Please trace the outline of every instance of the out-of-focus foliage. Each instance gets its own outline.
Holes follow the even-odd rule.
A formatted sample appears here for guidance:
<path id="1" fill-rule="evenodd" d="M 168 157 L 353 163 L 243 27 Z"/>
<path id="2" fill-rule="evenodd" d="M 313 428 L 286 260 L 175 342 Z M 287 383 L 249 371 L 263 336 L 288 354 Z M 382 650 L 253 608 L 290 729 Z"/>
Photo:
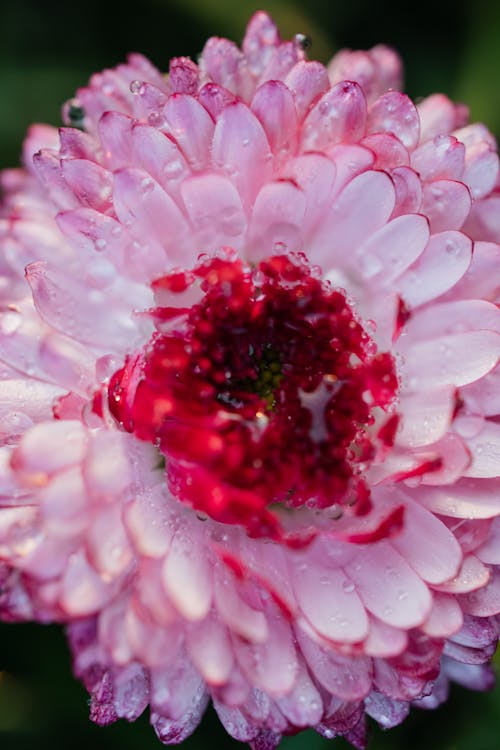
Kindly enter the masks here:
<path id="1" fill-rule="evenodd" d="M 407 91 L 417 99 L 437 90 L 471 105 L 473 119 L 484 121 L 500 136 L 500 5 L 497 0 L 455 1 L 420 0 L 416 3 L 395 3 L 390 0 L 357 0 L 330 2 L 320 0 L 272 0 L 262 3 L 246 0 L 141 0 L 134 8 L 119 0 L 4 0 L 0 5 L 0 97 L 0 167 L 17 165 L 24 131 L 31 121 L 60 123 L 60 106 L 95 71 L 120 62 L 129 51 L 142 51 L 161 68 L 166 68 L 170 57 L 184 53 L 195 57 L 209 36 L 215 34 L 240 40 L 249 14 L 262 6 L 273 14 L 286 37 L 300 31 L 313 37 L 312 56 L 325 61 L 340 47 L 368 47 L 383 41 L 396 47 L 405 60 Z M 0 745 L 3 750 L 29 750 L 46 747 L 103 750 L 157 750 L 160 746 L 145 718 L 130 727 L 123 722 L 106 729 L 97 728 L 87 720 L 88 706 L 85 691 L 71 676 L 69 657 L 61 628 L 26 625 L 1 625 L 0 630 Z M 499 750 L 500 687 L 494 692 L 483 696 L 456 689 L 447 705 L 435 713 L 416 711 L 403 726 L 385 733 L 374 728 L 370 750 Z M 183 745 L 188 750 L 216 747 L 220 750 L 242 747 L 227 737 L 213 714 L 209 714 L 196 734 Z M 329 746 L 341 750 L 349 746 L 341 740 L 327 742 L 311 731 L 283 741 L 283 750 L 318 750 Z"/>

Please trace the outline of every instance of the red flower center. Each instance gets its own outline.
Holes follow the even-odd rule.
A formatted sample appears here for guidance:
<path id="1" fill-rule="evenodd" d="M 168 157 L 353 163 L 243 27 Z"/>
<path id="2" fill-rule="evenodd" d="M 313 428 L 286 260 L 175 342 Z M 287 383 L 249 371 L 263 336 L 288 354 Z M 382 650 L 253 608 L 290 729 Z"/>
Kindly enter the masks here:
<path id="1" fill-rule="evenodd" d="M 344 294 L 322 282 L 301 256 L 275 256 L 252 268 L 230 256 L 202 261 L 191 273 L 173 273 L 153 282 L 161 306 L 152 311 L 157 330 L 145 348 L 112 377 L 108 387 L 109 409 L 123 427 L 141 439 L 153 442 L 165 458 L 167 478 L 173 495 L 218 521 L 244 525 L 250 535 L 280 537 L 279 515 L 285 510 L 304 506 L 321 509 L 339 505 L 365 512 L 369 499 L 362 472 L 375 453 L 372 431 L 377 406 L 384 409 L 394 401 L 397 385 L 394 363 L 389 354 L 380 354 L 352 310 Z"/>

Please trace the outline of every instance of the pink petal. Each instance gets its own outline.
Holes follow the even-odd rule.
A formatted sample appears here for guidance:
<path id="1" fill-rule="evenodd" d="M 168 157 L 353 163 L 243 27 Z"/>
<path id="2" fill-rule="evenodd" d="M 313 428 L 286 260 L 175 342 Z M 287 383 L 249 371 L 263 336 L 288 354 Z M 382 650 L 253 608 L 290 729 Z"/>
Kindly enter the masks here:
<path id="1" fill-rule="evenodd" d="M 109 597 L 109 590 L 95 570 L 87 562 L 82 551 L 71 556 L 62 582 L 61 604 L 67 614 L 73 617 L 84 616 L 94 613 L 102 607 Z"/>
<path id="2" fill-rule="evenodd" d="M 465 146 L 454 137 L 447 135 L 441 135 L 425 143 L 413 152 L 411 160 L 412 166 L 420 175 L 422 179 L 431 181 L 441 179 L 456 180 L 462 178 L 465 162 Z"/>
<path id="3" fill-rule="evenodd" d="M 301 121 L 307 114 L 312 103 L 325 91 L 329 88 L 329 81 L 327 72 L 324 66 L 315 61 L 311 61 L 299 60 L 292 68 L 285 77 L 284 82 L 293 95 L 298 120 Z"/>
<path id="4" fill-rule="evenodd" d="M 216 121 L 220 114 L 227 106 L 236 102 L 237 98 L 228 90 L 216 83 L 212 82 L 208 82 L 202 87 L 198 93 L 198 99 L 210 115 Z"/>
<path id="5" fill-rule="evenodd" d="M 48 475 L 81 462 L 85 454 L 87 443 L 87 432 L 81 423 L 74 421 L 59 422 L 55 421 L 35 426 L 25 434 L 13 454 L 12 461 L 13 465 L 23 473 L 35 476 L 39 474 Z"/>
<path id="6" fill-rule="evenodd" d="M 60 331 L 83 342 L 112 351 L 128 351 L 138 334 L 128 308 L 124 301 L 119 302 L 116 298 L 111 302 L 109 293 L 96 290 L 89 296 L 87 286 L 55 268 L 50 268 L 41 262 L 30 264 L 25 275 L 31 288 L 37 309 L 46 321 Z M 109 316 L 110 304 L 114 306 L 114 314 Z"/>
<path id="7" fill-rule="evenodd" d="M 275 47 L 280 43 L 280 37 L 278 29 L 271 17 L 266 13 L 262 11 L 258 11 L 251 18 L 247 26 L 245 35 L 242 45 L 242 49 L 250 69 L 255 76 L 259 75 L 271 56 Z"/>
<path id="8" fill-rule="evenodd" d="M 241 103 L 236 103 L 228 106 L 221 114 L 215 128 L 212 147 L 212 158 L 213 164 L 229 175 L 237 186 L 244 205 L 250 206 L 260 188 L 269 178 L 271 170 L 271 152 L 263 127 L 253 113 Z"/>
<path id="9" fill-rule="evenodd" d="M 7 411 L 21 412 L 34 421 L 50 420 L 53 416 L 52 407 L 56 398 L 65 392 L 62 387 L 36 381 L 30 381 L 19 378 L 2 380 L 0 388 L 0 413 Z"/>
<path id="10" fill-rule="evenodd" d="M 500 610 L 500 574 L 497 570 L 492 572 L 491 579 L 485 586 L 460 597 L 460 601 L 462 608 L 465 613 L 479 617 L 487 617 L 497 615 Z"/>
<path id="11" fill-rule="evenodd" d="M 273 49 L 266 64 L 258 78 L 258 83 L 261 84 L 270 80 L 283 80 L 296 63 L 303 59 L 304 53 L 300 46 L 292 42 L 284 41 Z"/>
<path id="12" fill-rule="evenodd" d="M 498 361 L 500 354 L 500 335 L 492 331 L 480 330 L 434 338 L 430 340 L 413 343 L 410 349 L 405 353 L 407 382 L 410 388 L 433 389 L 448 385 L 462 386 L 477 380 L 491 370 Z"/>
<path id="13" fill-rule="evenodd" d="M 422 209 L 423 213 L 427 216 L 430 222 L 432 232 L 436 233 L 449 229 L 460 229 L 468 217 L 471 207 L 471 198 L 469 190 L 463 183 L 450 180 L 437 180 L 424 186 Z"/>
<path id="14" fill-rule="evenodd" d="M 355 177 L 340 194 L 310 242 L 309 251 L 312 262 L 321 264 L 325 272 L 338 263 L 339 256 L 346 260 L 352 251 L 358 248 L 386 223 L 394 206 L 394 188 L 388 176 L 381 172 L 371 171 Z M 377 195 L 377 201 L 373 200 L 373 194 Z M 364 221 L 358 220 L 361 214 Z"/>
<path id="15" fill-rule="evenodd" d="M 295 152 L 297 141 L 297 126 L 295 106 L 291 91 L 280 81 L 268 81 L 257 89 L 251 104 L 252 111 L 258 118 L 264 129 L 272 151 L 281 157 Z"/>
<path id="16" fill-rule="evenodd" d="M 164 189 L 170 195 L 175 198 L 178 194 L 180 185 L 185 178 L 189 176 L 191 171 L 181 150 L 169 137 L 155 128 L 137 123 L 132 130 L 132 145 L 135 164 L 143 169 L 155 179 Z"/>
<path id="17" fill-rule="evenodd" d="M 498 517 L 493 520 L 490 526 L 488 535 L 486 540 L 476 551 L 476 555 L 483 563 L 493 565 L 500 565 L 500 518 Z"/>
<path id="18" fill-rule="evenodd" d="M 418 142 L 420 133 L 420 126 L 418 113 L 414 105 L 406 95 L 392 90 L 379 97 L 371 106 L 368 114 L 367 133 L 388 133 L 397 137 L 407 149 L 413 149 Z"/>
<path id="19" fill-rule="evenodd" d="M 290 627 L 281 617 L 277 617 L 270 624 L 268 635 L 265 641 L 253 643 L 242 639 L 236 639 L 234 643 L 235 655 L 243 673 L 251 684 L 271 694 L 283 695 L 289 692 L 294 686 L 298 668 L 295 648 L 292 638 Z"/>
<path id="20" fill-rule="evenodd" d="M 204 107 L 194 98 L 185 94 L 175 94 L 168 99 L 163 111 L 167 131 L 175 140 L 186 159 L 193 169 L 199 170 L 208 166 L 209 162 L 210 146 L 214 131 L 214 122 Z"/>
<path id="21" fill-rule="evenodd" d="M 252 262 L 281 251 L 302 251 L 301 225 L 305 214 L 306 205 L 304 193 L 287 180 L 266 184 L 256 197 L 249 227 L 248 254 Z"/>
<path id="22" fill-rule="evenodd" d="M 33 156 L 33 162 L 37 175 L 43 187 L 47 192 L 50 198 L 60 210 L 66 210 L 77 207 L 80 202 L 68 185 L 65 180 L 62 173 L 60 161 L 55 154 L 46 149 L 44 149 Z"/>
<path id="23" fill-rule="evenodd" d="M 251 78 L 247 69 L 245 57 L 235 44 L 226 39 L 213 37 L 206 42 L 199 63 L 202 71 L 207 73 L 209 78 L 235 94 L 239 94 L 246 100 L 251 94 Z"/>
<path id="24" fill-rule="evenodd" d="M 422 202 L 422 191 L 421 182 L 417 174 L 412 169 L 402 166 L 392 170 L 391 175 L 394 185 L 396 193 L 396 204 L 391 218 L 404 214 L 413 213 L 417 213 L 420 209 Z M 423 213 L 427 215 L 425 211 Z"/>
<path id="25" fill-rule="evenodd" d="M 214 571 L 214 596 L 217 610 L 221 619 L 229 628 L 240 636 L 251 641 L 264 642 L 268 636 L 269 631 L 266 619 L 262 612 L 252 608 L 244 602 L 240 596 L 233 580 L 229 573 L 217 567 Z"/>
<path id="26" fill-rule="evenodd" d="M 298 676 L 294 687 L 292 691 L 286 695 L 277 699 L 277 704 L 280 710 L 284 715 L 294 726 L 301 727 L 313 726 L 320 721 L 323 711 L 323 705 L 321 696 L 311 680 L 305 667 L 300 666 Z"/>
<path id="27" fill-rule="evenodd" d="M 122 113 L 114 111 L 109 111 L 104 113 L 99 122 L 98 127 L 100 140 L 105 152 L 105 162 L 109 169 L 115 170 L 130 165 L 132 160 L 131 145 L 131 134 L 134 121 L 132 118 Z"/>
<path id="28" fill-rule="evenodd" d="M 112 177 L 111 173 L 93 162 L 81 159 L 62 160 L 62 174 L 66 182 L 82 205 L 93 208 L 102 213 L 109 212 L 112 207 Z"/>
<path id="29" fill-rule="evenodd" d="M 304 221 L 304 235 L 307 237 L 321 219 L 332 198 L 335 178 L 335 166 L 331 160 L 320 154 L 306 154 L 289 161 L 286 165 L 282 177 L 296 183 L 302 189 L 306 202 Z"/>
<path id="30" fill-rule="evenodd" d="M 149 238 L 147 255 L 150 265 L 156 269 L 156 276 L 165 271 L 165 262 L 170 262 L 171 266 L 181 263 L 190 265 L 186 257 L 190 242 L 187 223 L 177 206 L 153 178 L 140 169 L 130 168 L 115 172 L 114 205 L 119 219 L 127 226 L 132 225 L 134 234 L 137 239 Z"/>
<path id="31" fill-rule="evenodd" d="M 244 234 L 247 221 L 238 192 L 231 181 L 225 177 L 215 174 L 205 173 L 183 181 L 181 189 L 183 202 L 195 233 L 199 252 L 213 252 L 226 245 L 243 252 Z"/>
<path id="32" fill-rule="evenodd" d="M 408 639 L 406 631 L 389 625 L 382 621 L 370 615 L 370 621 L 369 634 L 363 644 L 364 652 L 369 656 L 379 658 L 388 658 L 397 656 L 403 652 L 407 645 Z"/>
<path id="33" fill-rule="evenodd" d="M 320 150 L 340 142 L 356 142 L 364 133 L 366 117 L 366 100 L 360 87 L 356 84 L 348 81 L 344 81 L 337 84 L 324 94 L 312 108 L 306 117 L 303 125 L 302 150 Z"/>
<path id="34" fill-rule="evenodd" d="M 360 246 L 355 255 L 355 263 L 361 267 L 361 275 L 366 279 L 372 280 L 376 277 L 385 285 L 389 284 L 408 268 L 422 253 L 428 242 L 429 236 L 429 228 L 426 218 L 416 213 L 395 218 L 373 234 L 365 243 Z M 405 241 L 400 240 L 404 235 Z"/>
<path id="35" fill-rule="evenodd" d="M 452 579 L 439 585 L 436 585 L 436 589 L 443 592 L 455 594 L 460 594 L 481 589 L 485 586 L 490 578 L 490 573 L 487 567 L 482 564 L 478 558 L 473 555 L 470 555 L 464 558 L 462 565 L 456 576 Z"/>
<path id="36" fill-rule="evenodd" d="M 419 103 L 418 108 L 421 124 L 421 141 L 422 143 L 442 134 L 447 134 L 464 124 L 467 119 L 467 113 L 466 108 L 462 105 L 456 105 L 445 96 L 441 94 L 435 94 L 426 98 Z"/>
<path id="37" fill-rule="evenodd" d="M 172 531 L 170 525 L 170 514 L 165 502 L 165 495 L 162 485 L 138 493 L 132 502 L 128 504 L 125 510 L 125 522 L 130 536 L 138 553 L 146 557 L 163 558 L 169 547 L 171 541 Z"/>
<path id="38" fill-rule="evenodd" d="M 496 272 L 500 258 L 500 246 L 487 242 L 475 242 L 474 251 L 468 273 L 461 279 L 453 290 L 453 296 L 466 299 L 477 298 L 494 302 L 500 298 L 500 280 Z"/>
<path id="39" fill-rule="evenodd" d="M 387 170 L 409 165 L 409 157 L 407 149 L 403 146 L 400 140 L 391 134 L 383 133 L 377 133 L 369 135 L 362 139 L 361 143 L 363 146 L 372 150 L 376 156 L 376 160 L 374 164 L 374 168 Z"/>
<path id="40" fill-rule="evenodd" d="M 297 638 L 310 670 L 320 684 L 335 696 L 345 700 L 358 700 L 365 697 L 371 688 L 371 667 L 370 660 L 365 657 L 347 657 L 337 653 L 333 649 L 319 645 L 313 641 L 300 630 L 297 630 Z"/>

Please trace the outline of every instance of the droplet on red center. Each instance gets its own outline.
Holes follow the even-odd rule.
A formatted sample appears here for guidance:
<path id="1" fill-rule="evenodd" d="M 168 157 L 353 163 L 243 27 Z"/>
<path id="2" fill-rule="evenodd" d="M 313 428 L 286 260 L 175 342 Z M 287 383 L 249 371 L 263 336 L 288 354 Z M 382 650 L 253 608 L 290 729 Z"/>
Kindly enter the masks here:
<path id="1" fill-rule="evenodd" d="M 366 506 L 368 494 L 362 474 L 375 452 L 372 426 L 376 410 L 393 404 L 398 386 L 393 359 L 388 353 L 378 354 L 374 343 L 354 313 L 344 294 L 318 279 L 301 255 L 275 256 L 252 268 L 229 255 L 204 260 L 191 272 L 175 272 L 156 281 L 153 286 L 161 305 L 152 311 L 157 330 L 142 352 L 128 358 L 123 368 L 114 374 L 107 387 L 109 410 L 125 429 L 156 445 L 165 458 L 166 476 L 175 497 L 220 522 L 242 524 L 250 535 L 280 537 L 279 508 L 347 506 Z"/>

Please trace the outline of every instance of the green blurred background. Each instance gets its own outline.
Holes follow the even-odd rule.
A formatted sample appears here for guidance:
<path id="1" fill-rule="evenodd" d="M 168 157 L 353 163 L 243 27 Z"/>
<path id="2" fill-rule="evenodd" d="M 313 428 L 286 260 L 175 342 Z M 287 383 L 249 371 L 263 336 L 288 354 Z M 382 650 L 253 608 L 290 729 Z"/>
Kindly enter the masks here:
<path id="1" fill-rule="evenodd" d="M 267 4 L 245 0 L 141 0 L 132 7 L 116 0 L 89 0 L 77 2 L 54 0 L 3 0 L 0 4 L 0 167 L 17 165 L 24 131 L 33 120 L 59 125 L 61 104 L 95 71 L 120 62 L 129 51 L 141 51 L 163 70 L 173 55 L 197 56 L 207 37 L 214 34 L 241 40 L 247 18 L 255 9 L 267 8 L 279 23 L 285 38 L 301 31 L 313 37 L 311 56 L 326 61 L 339 47 L 363 48 L 383 41 L 399 49 L 406 66 L 406 90 L 416 99 L 438 90 L 470 105 L 473 120 L 484 120 L 495 134 L 500 135 L 500 2 L 496 0 L 457 1 L 423 0 L 412 3 L 364 0 L 328 2 L 321 0 L 268 0 Z M 70 662 L 62 631 L 54 626 L 0 625 L 0 745 L 3 750 L 24 750 L 47 747 L 104 750 L 147 750 L 160 747 L 145 717 L 131 726 L 123 722 L 105 729 L 95 727 L 87 720 L 87 695 L 71 675 Z M 374 727 L 370 750 L 500 750 L 500 687 L 493 692 L 481 695 L 455 689 L 448 704 L 436 712 L 415 712 L 403 726 L 385 733 Z M 216 747 L 225 750 L 242 746 L 225 736 L 212 712 L 208 713 L 200 729 L 185 744 L 186 750 Z M 325 741 L 311 731 L 284 741 L 283 750 L 319 750 L 328 746 L 342 750 L 351 747 L 341 740 Z"/>

